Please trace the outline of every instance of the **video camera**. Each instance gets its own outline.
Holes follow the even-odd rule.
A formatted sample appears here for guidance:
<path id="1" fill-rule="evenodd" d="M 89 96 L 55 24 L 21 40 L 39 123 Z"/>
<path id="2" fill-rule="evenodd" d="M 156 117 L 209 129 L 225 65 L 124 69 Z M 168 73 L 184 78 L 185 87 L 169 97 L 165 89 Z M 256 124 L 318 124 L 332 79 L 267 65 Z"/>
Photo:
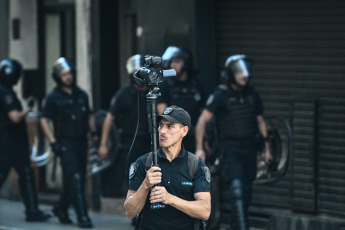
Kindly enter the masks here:
<path id="1" fill-rule="evenodd" d="M 158 85 L 158 83 L 163 81 L 165 77 L 171 77 L 176 76 L 176 72 L 174 69 L 164 70 L 161 68 L 155 68 L 155 66 L 159 65 L 161 62 L 161 57 L 157 56 L 153 56 L 147 55 L 146 54 L 145 59 L 144 67 L 139 68 L 134 75 L 134 79 L 136 83 L 142 86 L 153 86 Z"/>

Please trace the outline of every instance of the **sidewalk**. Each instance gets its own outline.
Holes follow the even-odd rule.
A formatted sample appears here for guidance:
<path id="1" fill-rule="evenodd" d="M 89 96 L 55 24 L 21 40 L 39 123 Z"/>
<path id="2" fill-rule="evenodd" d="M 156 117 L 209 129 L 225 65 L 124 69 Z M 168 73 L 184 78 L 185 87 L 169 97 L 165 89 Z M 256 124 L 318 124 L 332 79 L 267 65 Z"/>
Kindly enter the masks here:
<path id="1" fill-rule="evenodd" d="M 69 225 L 64 225 L 60 224 L 58 220 L 55 216 L 51 217 L 48 221 L 44 222 L 26 222 L 25 220 L 24 207 L 22 203 L 18 201 L 12 201 L 4 199 L 0 199 L 0 230 L 59 230 L 63 229 L 80 230 L 76 223 L 76 218 L 74 210 L 70 209 L 69 212 L 70 216 L 74 223 L 75 224 Z M 90 210 L 89 214 L 92 221 L 94 225 L 93 229 L 102 230 L 132 230 L 135 228 L 132 227 L 128 218 L 121 214 L 112 215 L 104 213 L 97 213 Z M 51 213 L 51 206 L 41 204 L 40 209 L 47 212 Z"/>

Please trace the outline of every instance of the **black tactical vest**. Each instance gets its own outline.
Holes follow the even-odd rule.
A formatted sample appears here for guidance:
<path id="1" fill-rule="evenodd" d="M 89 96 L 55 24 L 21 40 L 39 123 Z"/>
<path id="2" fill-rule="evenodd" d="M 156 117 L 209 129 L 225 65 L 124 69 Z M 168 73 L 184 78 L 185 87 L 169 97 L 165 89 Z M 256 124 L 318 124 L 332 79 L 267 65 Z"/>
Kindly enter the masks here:
<path id="1" fill-rule="evenodd" d="M 181 87 L 181 84 L 176 83 L 176 81 L 170 81 L 168 82 L 170 89 L 170 105 L 176 105 L 183 108 L 190 114 L 192 125 L 195 125 L 200 114 L 200 110 L 202 106 L 202 98 L 201 94 L 198 89 L 196 81 L 193 80 Z"/>
<path id="2" fill-rule="evenodd" d="M 257 101 L 253 94 L 237 94 L 228 90 L 224 92 L 227 94 L 227 99 L 226 106 L 223 111 L 223 112 L 218 115 L 216 120 L 217 122 L 217 127 L 220 140 L 226 141 L 227 140 L 232 140 L 248 138 L 253 138 L 258 132 L 258 127 L 255 108 Z"/>

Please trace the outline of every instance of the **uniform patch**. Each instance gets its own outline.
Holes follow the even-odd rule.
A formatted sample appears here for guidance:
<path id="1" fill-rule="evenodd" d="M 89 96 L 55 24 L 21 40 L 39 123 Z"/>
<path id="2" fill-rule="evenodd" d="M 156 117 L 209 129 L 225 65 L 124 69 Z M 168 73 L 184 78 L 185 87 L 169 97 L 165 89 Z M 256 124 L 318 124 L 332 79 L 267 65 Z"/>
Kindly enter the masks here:
<path id="1" fill-rule="evenodd" d="M 174 108 L 168 107 L 164 109 L 163 114 L 165 115 L 170 113 L 174 110 L 172 109 Z"/>
<path id="2" fill-rule="evenodd" d="M 194 94 L 194 100 L 198 102 L 201 100 L 201 95 L 197 92 L 198 93 Z"/>
<path id="3" fill-rule="evenodd" d="M 132 179 L 135 174 L 137 170 L 137 165 L 134 163 L 132 163 L 129 170 L 129 179 Z"/>
<path id="4" fill-rule="evenodd" d="M 213 103 L 214 99 L 214 95 L 210 95 L 207 100 L 206 105 L 209 105 Z"/>
<path id="5" fill-rule="evenodd" d="M 5 95 L 5 102 L 8 104 L 12 104 L 13 102 L 13 97 L 11 95 L 7 95 L 6 97 Z"/>
<path id="6" fill-rule="evenodd" d="M 187 186 L 185 185 L 189 186 L 193 186 L 193 183 L 191 182 L 182 182 L 182 185 Z"/>
<path id="7" fill-rule="evenodd" d="M 211 175 L 208 167 L 206 166 L 202 168 L 204 169 L 203 170 L 204 176 L 207 182 L 210 183 L 211 181 Z"/>

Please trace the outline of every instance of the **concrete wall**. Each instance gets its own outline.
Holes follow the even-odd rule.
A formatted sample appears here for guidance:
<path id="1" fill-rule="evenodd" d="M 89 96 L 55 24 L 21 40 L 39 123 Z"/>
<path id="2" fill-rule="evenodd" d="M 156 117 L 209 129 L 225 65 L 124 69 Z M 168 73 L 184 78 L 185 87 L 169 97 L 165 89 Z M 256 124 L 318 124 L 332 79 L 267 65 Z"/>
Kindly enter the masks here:
<path id="1" fill-rule="evenodd" d="M 38 37 L 37 14 L 37 4 L 36 0 L 10 0 L 9 5 L 9 57 L 19 60 L 23 65 L 24 69 L 29 70 L 38 69 Z M 15 19 L 19 20 L 19 38 L 13 38 L 13 29 L 12 24 Z"/>

